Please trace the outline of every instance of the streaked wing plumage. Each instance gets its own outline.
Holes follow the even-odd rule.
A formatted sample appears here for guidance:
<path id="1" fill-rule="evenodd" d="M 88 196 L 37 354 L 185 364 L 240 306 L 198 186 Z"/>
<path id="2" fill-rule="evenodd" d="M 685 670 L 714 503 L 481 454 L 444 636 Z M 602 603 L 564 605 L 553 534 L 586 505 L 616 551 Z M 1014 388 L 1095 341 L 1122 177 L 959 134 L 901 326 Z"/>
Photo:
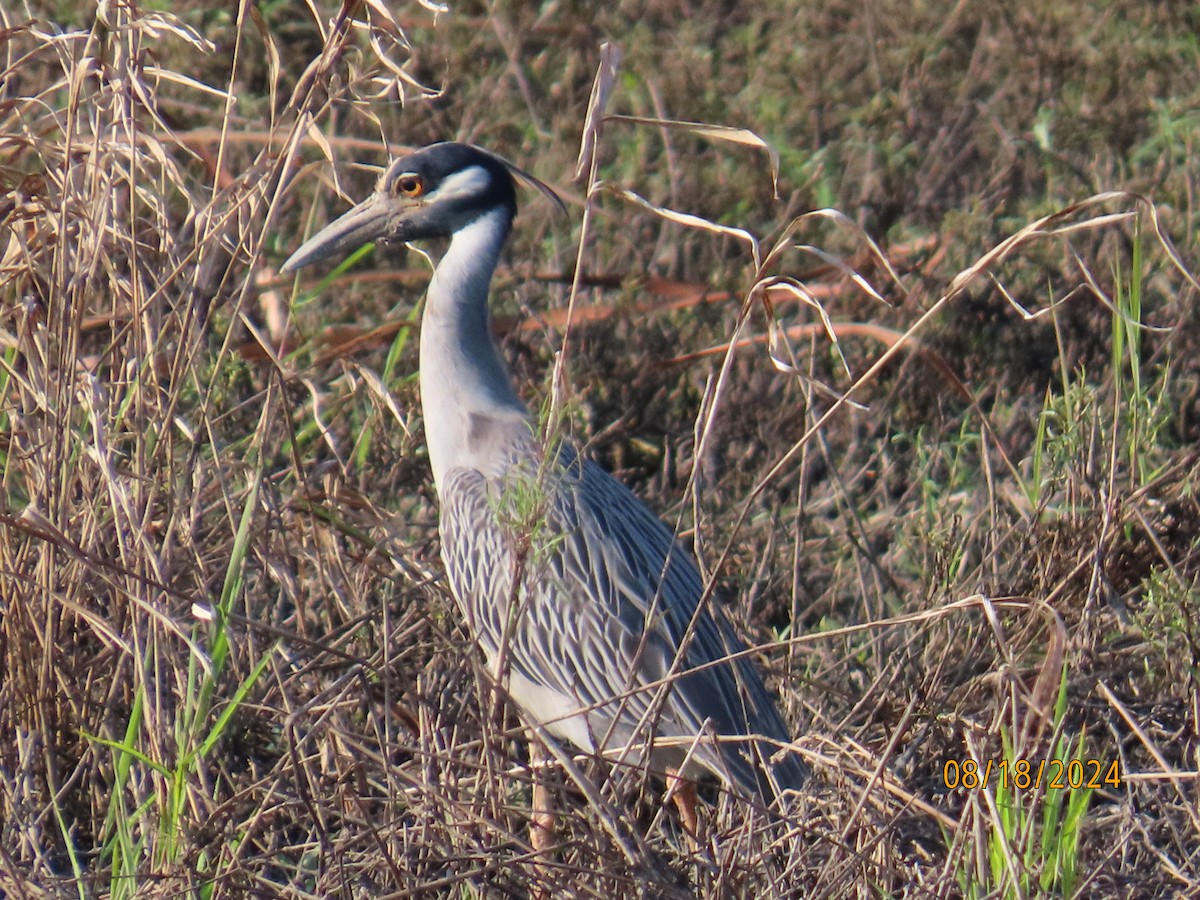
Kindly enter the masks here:
<path id="1" fill-rule="evenodd" d="M 505 641 L 510 691 L 521 706 L 557 711 L 557 717 L 544 723 L 552 734 L 617 757 L 629 745 L 633 760 L 651 733 L 657 742 L 651 756 L 657 768 L 678 767 L 697 737 L 691 761 L 769 799 L 776 789 L 798 787 L 805 770 L 793 753 L 773 765 L 766 762 L 789 737 L 755 669 L 746 658 L 720 663 L 745 648 L 710 601 L 696 614 L 705 589 L 694 560 L 659 519 L 621 483 L 565 446 L 554 468 L 523 466 L 534 451 L 517 439 L 512 466 L 490 477 L 475 469 L 452 470 L 443 491 L 441 521 L 443 550 L 452 589 L 493 666 Z M 538 521 L 515 523 L 506 510 L 513 492 L 524 490 L 539 498 Z M 777 788 L 761 783 L 762 771 L 771 771 Z M 513 573 L 521 574 L 522 590 L 513 592 Z M 674 659 L 680 645 L 687 648 L 677 666 Z M 738 739 L 752 734 L 766 739 L 760 742 Z M 522 703 L 522 693 L 536 694 Z"/>

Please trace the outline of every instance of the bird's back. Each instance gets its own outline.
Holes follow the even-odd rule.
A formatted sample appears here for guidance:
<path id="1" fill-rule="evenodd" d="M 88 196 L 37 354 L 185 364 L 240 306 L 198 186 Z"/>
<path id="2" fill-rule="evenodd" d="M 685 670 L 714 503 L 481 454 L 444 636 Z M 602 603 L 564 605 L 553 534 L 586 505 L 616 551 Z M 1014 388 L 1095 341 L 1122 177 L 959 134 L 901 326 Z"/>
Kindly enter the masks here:
<path id="1" fill-rule="evenodd" d="M 769 798 L 779 790 L 798 788 L 807 771 L 795 752 L 780 749 L 791 739 L 751 660 L 740 654 L 745 649 L 706 592 L 695 561 L 668 529 L 629 489 L 565 444 L 548 464 L 537 451 L 524 422 L 516 432 L 510 429 L 491 473 L 468 467 L 452 470 L 441 487 L 443 552 L 452 590 L 493 666 L 503 659 L 510 695 L 554 735 L 583 748 L 636 762 L 643 757 L 638 750 L 653 735 L 652 765 L 657 768 L 707 769 L 744 790 Z"/>

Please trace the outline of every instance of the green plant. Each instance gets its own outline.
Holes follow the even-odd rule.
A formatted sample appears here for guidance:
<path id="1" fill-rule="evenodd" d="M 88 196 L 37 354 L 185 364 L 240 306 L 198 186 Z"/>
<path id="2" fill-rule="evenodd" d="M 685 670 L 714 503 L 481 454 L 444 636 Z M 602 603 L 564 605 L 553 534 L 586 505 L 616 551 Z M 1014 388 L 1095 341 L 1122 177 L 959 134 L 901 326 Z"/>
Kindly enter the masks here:
<path id="1" fill-rule="evenodd" d="M 1068 706 L 1067 673 L 1064 667 L 1052 720 L 1053 736 L 1043 760 L 1018 757 L 1007 730 L 1002 731 L 1003 762 L 991 773 L 992 785 L 978 788 L 990 794 L 986 807 L 985 867 L 962 867 L 957 876 L 965 895 L 973 899 L 996 896 L 1006 900 L 1034 896 L 1074 896 L 1079 885 L 1081 846 L 1089 806 L 1096 787 L 1120 787 L 1120 778 L 1113 768 L 1116 763 L 1087 759 L 1084 733 L 1073 740 L 1062 730 Z"/>

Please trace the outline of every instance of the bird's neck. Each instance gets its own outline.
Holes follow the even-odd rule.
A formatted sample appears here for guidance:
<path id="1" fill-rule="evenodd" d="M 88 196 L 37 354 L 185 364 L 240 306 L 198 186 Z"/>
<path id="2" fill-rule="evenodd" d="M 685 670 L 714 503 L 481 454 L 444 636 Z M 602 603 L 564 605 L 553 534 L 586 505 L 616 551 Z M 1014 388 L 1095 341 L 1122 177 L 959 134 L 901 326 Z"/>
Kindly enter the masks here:
<path id="1" fill-rule="evenodd" d="M 489 475 L 495 474 L 502 436 L 520 429 L 528 434 L 527 410 L 518 398 L 491 336 L 488 297 L 492 275 L 513 220 L 510 210 L 499 208 L 483 215 L 454 234 L 449 247 L 432 276 L 423 317 L 420 344 L 420 381 L 427 446 L 436 485 L 440 491 L 450 470 L 461 467 L 480 469 Z"/>

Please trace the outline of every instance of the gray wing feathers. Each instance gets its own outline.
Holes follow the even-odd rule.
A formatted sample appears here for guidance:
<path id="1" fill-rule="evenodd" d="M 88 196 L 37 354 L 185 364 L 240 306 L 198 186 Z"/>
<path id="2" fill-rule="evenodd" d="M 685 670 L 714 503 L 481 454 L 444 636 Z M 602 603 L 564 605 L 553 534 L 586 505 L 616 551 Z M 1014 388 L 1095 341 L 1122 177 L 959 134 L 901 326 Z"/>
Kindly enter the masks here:
<path id="1" fill-rule="evenodd" d="M 675 540 L 672 531 L 623 485 L 595 464 L 584 461 L 581 498 L 595 520 L 603 525 L 597 542 L 607 550 L 619 544 L 620 551 L 607 559 L 608 571 L 621 573 L 629 579 L 623 594 L 630 604 L 645 603 L 648 611 L 658 612 L 670 639 L 668 664 L 692 627 L 692 635 L 678 670 L 685 674 L 676 684 L 669 707 L 685 718 L 685 732 L 692 736 L 706 719 L 716 733 L 726 736 L 760 735 L 768 740 L 760 746 L 751 741 L 721 743 L 723 761 L 740 784 L 770 796 L 757 774 L 768 768 L 777 781 L 777 789 L 798 788 L 806 773 L 798 757 L 789 753 L 775 766 L 767 762 L 781 744 L 791 742 L 788 732 L 749 657 L 725 661 L 746 649 L 710 598 L 704 598 L 704 583 L 691 555 Z M 697 616 L 697 606 L 703 598 L 706 606 Z"/>
<path id="2" fill-rule="evenodd" d="M 661 738 L 678 738 L 680 759 L 696 734 L 717 734 L 733 741 L 697 744 L 692 759 L 743 788 L 769 799 L 777 790 L 798 788 L 807 771 L 793 752 L 769 763 L 779 744 L 790 741 L 787 730 L 749 659 L 718 662 L 745 649 L 710 601 L 696 614 L 705 589 L 695 562 L 669 531 L 629 490 L 597 466 L 563 448 L 558 469 L 540 482 L 546 493 L 541 547 L 525 548 L 496 513 L 505 482 L 521 465 L 513 465 L 506 476 L 488 478 L 476 470 L 452 470 L 442 489 L 442 546 L 452 590 L 489 658 L 494 662 L 507 626 L 511 672 L 593 710 L 588 717 L 592 747 L 621 746 L 641 738 L 639 722 Z M 674 667 L 675 676 L 660 707 L 654 684 L 667 677 Z M 513 594 L 513 574 L 523 566 L 522 591 Z M 761 742 L 735 740 L 751 734 L 768 739 Z M 676 666 L 675 655 L 686 638 L 686 651 Z"/>

